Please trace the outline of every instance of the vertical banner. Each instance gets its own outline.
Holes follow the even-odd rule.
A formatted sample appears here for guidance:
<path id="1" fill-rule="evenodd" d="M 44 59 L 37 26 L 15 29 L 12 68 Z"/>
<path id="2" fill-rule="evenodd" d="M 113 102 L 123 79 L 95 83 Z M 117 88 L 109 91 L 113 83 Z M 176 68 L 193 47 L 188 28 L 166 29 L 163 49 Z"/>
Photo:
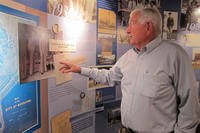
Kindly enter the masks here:
<path id="1" fill-rule="evenodd" d="M 97 56 L 96 64 L 99 65 L 112 65 L 116 62 L 117 46 L 116 34 L 117 22 L 117 18 L 116 20 L 117 14 L 117 2 L 114 0 L 107 1 L 101 0 L 99 0 L 98 3 L 98 19 L 97 24 L 98 28 L 97 33 L 97 40 L 98 38 L 97 45 L 97 53 L 96 58 Z"/>
<path id="2" fill-rule="evenodd" d="M 36 25 L 38 21 L 38 17 L 19 11 L 13 9 L 5 6 L 0 5 L 0 66 L 1 70 L 0 77 L 0 133 L 11 133 L 32 132 L 36 129 L 40 127 L 40 111 L 39 90 L 40 86 L 39 82 L 34 81 L 29 83 L 23 84 L 20 85 L 19 78 L 19 60 L 18 62 L 19 57 L 18 36 L 18 23 L 24 23 L 34 25 Z"/>
<path id="3" fill-rule="evenodd" d="M 97 36 L 96 63 L 97 67 L 99 65 L 114 65 L 116 61 L 117 53 L 117 16 L 118 6 L 118 2 L 114 0 L 106 1 L 102 0 L 98 0 L 97 7 L 98 7 L 97 20 Z M 107 87 L 105 88 L 97 89 L 96 92 L 96 107 L 101 106 L 103 102 L 114 100 L 115 100 L 116 95 L 116 91 L 115 87 Z"/>

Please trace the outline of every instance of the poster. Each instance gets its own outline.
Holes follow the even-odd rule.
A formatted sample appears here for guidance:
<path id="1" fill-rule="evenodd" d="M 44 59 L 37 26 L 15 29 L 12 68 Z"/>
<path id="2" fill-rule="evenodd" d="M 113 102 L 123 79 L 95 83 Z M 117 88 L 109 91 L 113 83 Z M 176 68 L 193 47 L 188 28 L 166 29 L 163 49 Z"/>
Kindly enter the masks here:
<path id="1" fill-rule="evenodd" d="M 34 130 L 40 127 L 40 111 L 39 90 L 40 86 L 39 82 L 34 81 L 26 84 L 19 84 L 19 64 L 18 60 L 19 56 L 18 41 L 18 23 L 28 23 L 32 25 L 36 25 L 38 21 L 38 17 L 28 14 L 0 5 L 0 63 L 1 70 L 0 77 L 0 132 L 9 133 L 14 133 L 29 132 Z"/>

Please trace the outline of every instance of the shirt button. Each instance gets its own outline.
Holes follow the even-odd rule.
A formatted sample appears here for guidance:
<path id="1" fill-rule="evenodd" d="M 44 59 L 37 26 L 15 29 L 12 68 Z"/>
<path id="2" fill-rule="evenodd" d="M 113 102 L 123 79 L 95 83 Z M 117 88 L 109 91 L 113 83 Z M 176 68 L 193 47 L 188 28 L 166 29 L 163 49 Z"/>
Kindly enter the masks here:
<path id="1" fill-rule="evenodd" d="M 147 74 L 150 72 L 147 70 L 144 72 Z"/>

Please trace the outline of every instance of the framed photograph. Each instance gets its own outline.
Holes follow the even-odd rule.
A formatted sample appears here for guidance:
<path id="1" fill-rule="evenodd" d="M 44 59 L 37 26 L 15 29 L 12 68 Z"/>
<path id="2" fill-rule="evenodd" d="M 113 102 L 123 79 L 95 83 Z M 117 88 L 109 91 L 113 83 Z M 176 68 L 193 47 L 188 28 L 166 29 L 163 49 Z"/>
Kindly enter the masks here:
<path id="1" fill-rule="evenodd" d="M 176 40 L 177 38 L 178 22 L 178 12 L 168 11 L 164 11 L 164 15 L 163 26 L 163 31 L 162 36 L 163 34 L 163 39 L 172 40 Z"/>

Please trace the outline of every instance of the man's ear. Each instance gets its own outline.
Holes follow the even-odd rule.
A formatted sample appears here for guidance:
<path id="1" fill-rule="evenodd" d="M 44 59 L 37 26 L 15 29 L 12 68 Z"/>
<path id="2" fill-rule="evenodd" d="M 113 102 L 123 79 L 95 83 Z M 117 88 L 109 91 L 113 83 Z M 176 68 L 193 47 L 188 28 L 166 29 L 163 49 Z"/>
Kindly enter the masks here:
<path id="1" fill-rule="evenodd" d="M 150 34 L 153 34 L 151 33 L 155 32 L 155 30 L 154 26 L 152 22 L 147 22 L 146 25 L 146 32 Z"/>

